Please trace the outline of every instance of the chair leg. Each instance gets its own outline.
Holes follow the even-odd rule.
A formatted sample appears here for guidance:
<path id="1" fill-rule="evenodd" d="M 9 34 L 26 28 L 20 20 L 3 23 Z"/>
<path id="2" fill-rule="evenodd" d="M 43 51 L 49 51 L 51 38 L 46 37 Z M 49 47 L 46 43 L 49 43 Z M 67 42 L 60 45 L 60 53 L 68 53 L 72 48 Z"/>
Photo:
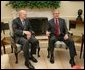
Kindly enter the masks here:
<path id="1" fill-rule="evenodd" d="M 80 59 L 81 59 L 83 48 L 83 37 L 82 40 L 81 46 L 80 55 Z"/>
<path id="2" fill-rule="evenodd" d="M 11 53 L 13 53 L 13 46 L 11 44 Z"/>
<path id="3" fill-rule="evenodd" d="M 82 52 L 83 47 L 81 47 L 80 56 L 80 58 L 81 60 Z"/>
<path id="4" fill-rule="evenodd" d="M 4 41 L 1 41 L 2 47 L 3 45 L 4 53 L 5 55 L 6 53 L 5 46 L 3 42 Z"/>
<path id="5" fill-rule="evenodd" d="M 48 42 L 48 48 L 47 49 L 48 53 L 47 58 L 50 58 L 51 52 L 50 43 L 50 39 Z"/>
<path id="6" fill-rule="evenodd" d="M 54 47 L 52 47 L 50 53 L 51 51 L 51 58 L 54 57 Z"/>
<path id="7" fill-rule="evenodd" d="M 39 53 L 40 51 L 40 46 L 38 49 L 38 57 L 40 57 Z"/>
<path id="8" fill-rule="evenodd" d="M 50 51 L 51 49 L 50 54 L 50 62 L 53 63 L 54 63 L 54 47 L 51 47 Z"/>
<path id="9" fill-rule="evenodd" d="M 1 49 L 1 53 L 2 55 L 2 51 Z"/>
<path id="10" fill-rule="evenodd" d="M 50 56 L 50 49 L 49 46 L 47 50 L 48 52 L 47 58 L 51 57 Z"/>
<path id="11" fill-rule="evenodd" d="M 84 57 L 84 52 L 83 54 L 83 59 Z"/>
<path id="12" fill-rule="evenodd" d="M 15 53 L 16 61 L 15 63 L 17 64 L 18 62 L 18 53 Z"/>
<path id="13" fill-rule="evenodd" d="M 4 54 L 6 54 L 5 46 L 3 44 Z"/>
<path id="14" fill-rule="evenodd" d="M 4 51 L 4 54 L 6 54 L 6 52 L 5 45 L 2 43 Z"/>

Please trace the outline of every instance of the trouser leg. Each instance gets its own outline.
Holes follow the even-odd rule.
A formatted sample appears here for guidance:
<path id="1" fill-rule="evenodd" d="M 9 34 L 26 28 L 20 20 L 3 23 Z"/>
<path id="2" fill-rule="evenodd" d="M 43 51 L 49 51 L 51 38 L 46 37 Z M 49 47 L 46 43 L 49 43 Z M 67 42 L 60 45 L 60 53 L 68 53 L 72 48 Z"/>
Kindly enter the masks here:
<path id="1" fill-rule="evenodd" d="M 29 41 L 23 37 L 21 37 L 18 42 L 18 43 L 22 45 L 23 47 L 22 46 L 23 50 L 26 63 L 27 62 L 29 61 L 30 53 L 30 48 Z"/>
<path id="2" fill-rule="evenodd" d="M 52 36 L 51 38 L 49 38 L 49 47 L 48 48 L 49 51 L 48 51 L 48 53 L 50 57 L 50 61 L 51 63 L 54 63 L 54 47 L 56 46 L 54 44 L 55 44 L 56 40 L 55 36 Z M 50 54 L 49 54 L 50 53 Z"/>
<path id="3" fill-rule="evenodd" d="M 30 40 L 29 41 L 31 44 L 31 55 L 34 54 L 36 54 L 36 49 L 39 48 L 40 48 L 39 43 L 39 42 L 36 38 L 32 36 Z"/>
<path id="4" fill-rule="evenodd" d="M 76 51 L 74 43 L 74 41 L 70 39 L 69 39 L 65 41 L 64 41 L 69 49 L 70 57 L 70 62 L 71 64 L 75 64 L 74 59 L 75 54 L 76 56 Z"/>
<path id="5" fill-rule="evenodd" d="M 70 57 L 71 58 L 73 58 L 75 56 L 76 52 L 75 45 L 74 46 L 74 41 L 70 39 L 66 40 L 65 42 L 69 49 Z"/>

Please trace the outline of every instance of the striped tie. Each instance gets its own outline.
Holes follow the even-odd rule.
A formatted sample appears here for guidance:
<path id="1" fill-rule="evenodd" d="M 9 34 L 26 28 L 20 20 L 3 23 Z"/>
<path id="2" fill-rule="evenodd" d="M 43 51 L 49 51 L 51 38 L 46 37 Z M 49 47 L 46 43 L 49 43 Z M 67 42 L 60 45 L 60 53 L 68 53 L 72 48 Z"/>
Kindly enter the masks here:
<path id="1" fill-rule="evenodd" d="M 57 39 L 59 35 L 59 26 L 58 19 L 56 19 L 55 28 L 55 35 Z"/>

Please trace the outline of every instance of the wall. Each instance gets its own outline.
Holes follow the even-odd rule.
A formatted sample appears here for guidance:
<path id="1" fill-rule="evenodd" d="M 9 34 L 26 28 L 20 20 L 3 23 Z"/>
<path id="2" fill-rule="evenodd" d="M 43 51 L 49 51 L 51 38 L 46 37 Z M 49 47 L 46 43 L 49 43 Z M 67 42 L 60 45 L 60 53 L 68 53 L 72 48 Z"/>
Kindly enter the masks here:
<path id="1" fill-rule="evenodd" d="M 61 9 L 60 7 L 61 15 L 62 16 L 75 17 L 77 16 L 77 13 L 78 9 L 82 9 L 83 11 L 82 17 L 84 17 L 84 2 L 82 1 L 62 1 L 61 4 Z"/>
<path id="2" fill-rule="evenodd" d="M 83 12 L 82 16 L 84 20 L 84 1 L 61 1 L 60 14 L 61 12 L 60 16 L 63 17 L 65 17 L 69 19 L 76 19 L 77 15 L 77 13 L 78 9 L 82 9 L 83 11 Z M 5 6 L 5 4 L 9 1 L 1 1 L 1 21 L 6 22 L 10 21 L 11 20 L 17 16 L 18 16 L 16 11 L 10 7 Z M 52 14 L 52 10 L 50 9 L 26 9 L 28 12 L 28 17 L 48 17 L 48 20 L 52 18 L 53 17 Z M 77 31 L 80 30 L 80 32 L 84 32 L 84 27 L 82 28 L 83 27 L 78 27 L 78 29 L 74 30 L 76 29 L 71 30 L 77 35 L 80 34 L 78 35 L 82 34 Z M 68 22 L 67 25 L 68 26 L 69 26 Z"/>
<path id="3" fill-rule="evenodd" d="M 60 13 L 61 12 L 60 16 L 65 16 L 65 17 L 68 17 L 69 19 L 73 19 L 77 17 L 77 11 L 78 11 L 78 9 L 82 9 L 84 11 L 84 1 L 61 1 Z M 12 9 L 11 7 L 8 7 L 4 5 L 9 1 L 1 1 L 1 19 L 2 21 L 8 22 L 8 20 L 12 19 L 12 18 L 16 17 L 16 11 Z M 41 16 L 43 17 L 45 16 L 48 17 L 48 19 L 51 19 L 52 18 L 52 10 L 51 9 L 44 9 L 42 10 L 41 8 L 39 11 L 38 9 L 32 9 L 32 10 L 31 9 L 28 9 L 28 15 L 29 17 L 34 17 L 37 16 L 37 17 L 41 17 Z M 82 17 L 84 17 L 84 12 L 83 12 Z M 42 14 L 42 13 L 44 13 Z M 44 14 L 44 15 L 43 15 Z"/>

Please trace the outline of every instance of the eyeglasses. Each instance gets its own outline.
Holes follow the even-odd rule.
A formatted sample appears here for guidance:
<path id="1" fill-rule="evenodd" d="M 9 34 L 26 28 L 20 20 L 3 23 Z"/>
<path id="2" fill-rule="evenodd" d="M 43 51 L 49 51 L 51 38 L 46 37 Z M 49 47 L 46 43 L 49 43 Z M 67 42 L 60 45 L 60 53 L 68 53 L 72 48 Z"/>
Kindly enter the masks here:
<path id="1" fill-rule="evenodd" d="M 61 14 L 59 13 L 52 13 L 55 14 Z"/>

